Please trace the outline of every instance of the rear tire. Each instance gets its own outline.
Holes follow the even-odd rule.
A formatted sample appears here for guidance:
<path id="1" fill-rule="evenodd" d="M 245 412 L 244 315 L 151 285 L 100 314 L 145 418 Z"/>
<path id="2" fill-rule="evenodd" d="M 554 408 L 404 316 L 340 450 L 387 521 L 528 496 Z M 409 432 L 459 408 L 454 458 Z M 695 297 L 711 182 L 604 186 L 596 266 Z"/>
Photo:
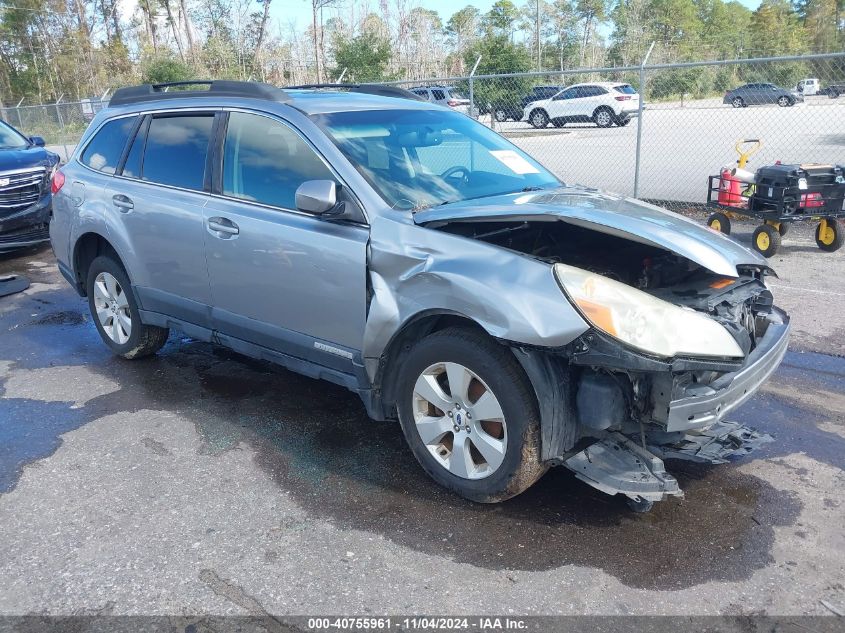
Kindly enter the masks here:
<path id="1" fill-rule="evenodd" d="M 549 123 L 549 119 L 548 115 L 545 111 L 541 109 L 536 110 L 532 111 L 529 117 L 529 121 L 532 126 L 537 129 L 542 129 L 547 127 Z"/>
<path id="2" fill-rule="evenodd" d="M 815 234 L 815 238 L 817 245 L 822 251 L 829 252 L 833 252 L 839 250 L 845 241 L 845 236 L 840 225 L 836 219 L 832 218 L 826 218 L 826 229 L 823 235 L 821 231 L 821 223 L 816 227 Z"/>
<path id="3" fill-rule="evenodd" d="M 99 333 L 105 343 L 114 353 L 127 359 L 140 358 L 154 354 L 166 343 L 169 333 L 168 329 L 143 324 L 140 320 L 139 309 L 131 289 L 131 284 L 121 264 L 108 255 L 102 255 L 94 259 L 89 268 L 86 286 L 90 312 Z"/>
<path id="4" fill-rule="evenodd" d="M 734 97 L 731 102 L 732 107 L 735 108 L 741 108 L 746 107 L 746 105 L 744 101 L 741 97 Z"/>
<path id="5" fill-rule="evenodd" d="M 494 113 L 494 117 L 496 121 L 502 123 L 507 121 L 509 117 L 508 118 L 507 112 L 503 109 L 497 108 Z"/>
<path id="6" fill-rule="evenodd" d="M 511 352 L 482 333 L 460 328 L 449 328 L 425 337 L 412 348 L 399 370 L 397 385 L 397 406 L 403 433 L 418 462 L 431 478 L 441 485 L 466 498 L 481 503 L 499 502 L 519 494 L 532 485 L 548 468 L 540 460 L 540 426 L 538 406 L 530 382 Z"/>
<path id="7" fill-rule="evenodd" d="M 754 232 L 752 238 L 752 245 L 760 254 L 767 258 L 774 256 L 777 252 L 781 244 L 781 236 L 777 229 L 767 224 L 762 224 Z"/>
<path id="8" fill-rule="evenodd" d="M 780 222 L 778 228 L 778 232 L 780 233 L 781 237 L 785 237 L 788 233 L 790 228 L 790 224 L 786 222 Z"/>
<path id="9" fill-rule="evenodd" d="M 615 116 L 612 110 L 606 107 L 599 107 L 594 113 L 593 120 L 598 127 L 603 128 L 607 128 L 612 126 L 616 117 Z"/>
<path id="10" fill-rule="evenodd" d="M 829 98 L 833 99 L 838 98 L 839 94 L 839 91 L 835 88 L 831 88 L 828 90 L 828 94 Z"/>

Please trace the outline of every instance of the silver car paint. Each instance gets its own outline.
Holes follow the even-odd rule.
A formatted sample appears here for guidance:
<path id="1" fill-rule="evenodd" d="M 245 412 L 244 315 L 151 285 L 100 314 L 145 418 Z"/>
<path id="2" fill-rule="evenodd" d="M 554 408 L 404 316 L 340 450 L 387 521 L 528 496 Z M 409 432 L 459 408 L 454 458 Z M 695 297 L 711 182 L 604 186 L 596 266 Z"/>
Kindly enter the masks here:
<path id="1" fill-rule="evenodd" d="M 459 220 L 533 220 L 554 219 L 669 250 L 686 258 L 720 275 L 737 276 L 737 266 L 747 265 L 768 268 L 766 261 L 758 254 L 719 233 L 680 215 L 641 201 L 581 187 L 563 187 L 557 190 L 505 195 L 476 201 L 471 200 L 418 212 L 414 220 L 420 224 Z"/>
<path id="2" fill-rule="evenodd" d="M 368 265 L 372 296 L 365 317 L 352 296 L 342 312 L 337 309 L 340 293 L 365 297 L 363 268 L 360 280 L 350 284 L 345 271 L 357 257 L 330 257 L 330 252 L 313 259 L 317 243 L 311 243 L 293 258 L 300 264 L 277 285 L 228 303 L 233 309 L 249 300 L 263 304 L 252 319 L 268 318 L 281 304 L 281 292 L 293 297 L 309 288 L 324 293 L 324 301 L 284 305 L 286 328 L 298 323 L 301 332 L 363 353 L 371 381 L 377 360 L 400 328 L 419 314 L 432 311 L 461 314 L 477 322 L 494 337 L 528 345 L 555 347 L 567 344 L 588 328 L 560 290 L 548 264 L 485 243 L 416 225 L 411 213 L 390 209 L 306 113 L 369 108 L 437 109 L 436 104 L 358 95 L 305 95 L 290 104 L 240 99 L 214 99 L 215 106 L 235 110 L 253 110 L 278 117 L 300 130 L 360 201 L 369 221 Z M 416 213 L 418 223 L 464 218 L 522 217 L 564 219 L 668 248 L 722 274 L 736 275 L 736 264 L 766 265 L 761 259 L 726 238 L 651 205 L 579 189 L 563 189 L 556 192 L 502 197 L 483 204 L 469 202 Z M 82 179 L 89 184 L 86 202 L 76 215 L 67 240 L 56 234 L 53 241 L 59 261 L 71 268 L 72 251 L 59 245 L 74 243 L 85 232 L 99 233 L 110 241 L 130 271 L 134 285 L 154 284 L 146 253 L 139 253 L 110 199 L 114 192 L 131 186 L 125 179 L 105 175 L 82 166 L 76 159 L 87 140 L 104 120 L 121 114 L 170 110 L 205 110 L 199 97 L 159 104 L 144 104 L 106 110 L 97 115 L 68 165 L 63 168 L 68 179 Z M 297 250 L 292 243 L 258 237 L 235 259 L 218 293 L 231 291 L 237 279 L 254 279 L 260 270 L 269 276 L 281 260 L 269 253 L 272 241 L 277 252 Z M 204 213 L 206 222 L 212 211 L 243 209 L 250 206 L 207 194 L 193 194 L 206 198 Z M 308 218 L 308 222 L 337 233 L 337 227 L 324 220 Z M 222 254 L 221 244 L 213 244 L 205 250 L 212 259 Z M 208 278 L 198 274 L 196 283 L 213 287 Z M 63 188 L 58 209 L 67 204 L 68 196 Z M 206 230 L 200 230 L 206 243 L 214 240 Z"/>
<path id="3" fill-rule="evenodd" d="M 486 243 L 416 226 L 399 214 L 394 218 L 386 216 L 374 219 L 371 226 L 370 276 L 373 291 L 363 344 L 363 354 L 369 376 L 373 379 L 378 360 L 393 336 L 416 315 L 426 313 L 452 313 L 472 319 L 494 337 L 533 346 L 556 347 L 565 345 L 587 330 L 588 326 L 573 308 L 560 289 L 548 264 Z"/>

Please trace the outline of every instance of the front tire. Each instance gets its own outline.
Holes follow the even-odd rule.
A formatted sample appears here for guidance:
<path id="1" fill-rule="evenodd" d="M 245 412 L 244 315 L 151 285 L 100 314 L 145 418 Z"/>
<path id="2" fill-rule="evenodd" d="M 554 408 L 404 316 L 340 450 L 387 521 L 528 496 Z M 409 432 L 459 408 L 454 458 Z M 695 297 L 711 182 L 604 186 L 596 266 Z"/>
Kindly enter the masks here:
<path id="1" fill-rule="evenodd" d="M 762 224 L 754 232 L 752 236 L 752 243 L 754 248 L 762 255 L 767 258 L 774 256 L 777 252 L 781 244 L 781 235 L 777 229 L 767 224 Z"/>
<path id="2" fill-rule="evenodd" d="M 154 354 L 166 343 L 169 333 L 168 329 L 143 324 L 140 320 L 139 309 L 134 297 L 128 277 L 122 266 L 108 255 L 96 257 L 89 268 L 86 286 L 90 312 L 99 333 L 105 343 L 114 353 L 127 359 L 140 358 Z"/>
<path id="3" fill-rule="evenodd" d="M 707 225 L 711 228 L 727 235 L 730 235 L 731 231 L 731 222 L 729 217 L 725 214 L 721 212 L 715 212 L 707 219 Z"/>
<path id="4" fill-rule="evenodd" d="M 521 367 L 508 349 L 481 333 L 459 328 L 448 328 L 426 337 L 414 346 L 400 368 L 397 386 L 397 406 L 402 429 L 409 446 L 423 469 L 439 484 L 470 500 L 483 503 L 499 502 L 519 494 L 532 485 L 547 469 L 540 459 L 540 427 L 538 406 L 530 384 Z"/>
<path id="5" fill-rule="evenodd" d="M 543 109 L 533 110 L 529 117 L 529 121 L 532 126 L 537 129 L 542 129 L 547 127 L 549 122 L 549 116 Z"/>
<path id="6" fill-rule="evenodd" d="M 508 117 L 507 112 L 503 109 L 497 108 L 494 113 L 494 117 L 496 121 L 502 123 L 507 121 Z"/>
<path id="7" fill-rule="evenodd" d="M 778 98 L 777 103 L 779 107 L 789 107 L 794 105 L 795 101 L 787 96 L 782 96 Z"/>

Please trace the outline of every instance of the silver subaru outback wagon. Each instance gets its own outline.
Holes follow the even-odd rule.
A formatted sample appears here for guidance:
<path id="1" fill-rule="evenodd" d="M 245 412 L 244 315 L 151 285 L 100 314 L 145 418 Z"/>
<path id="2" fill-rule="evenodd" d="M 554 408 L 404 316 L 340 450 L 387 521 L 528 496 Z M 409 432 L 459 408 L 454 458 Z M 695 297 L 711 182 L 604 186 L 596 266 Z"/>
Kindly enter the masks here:
<path id="1" fill-rule="evenodd" d="M 372 419 L 397 419 L 417 461 L 434 480 L 472 501 L 498 502 L 524 491 L 553 464 L 572 469 L 580 479 L 609 494 L 621 494 L 636 511 L 682 491 L 662 461 L 671 458 L 719 463 L 772 438 L 729 419 L 779 365 L 788 345 L 789 318 L 775 306 L 764 279 L 772 272 L 761 257 L 718 233 L 644 202 L 566 184 L 507 140 L 464 115 L 365 86 L 344 90 L 283 90 L 262 84 L 218 81 L 194 90 L 167 90 L 168 86 L 140 86 L 117 90 L 108 108 L 97 114 L 71 159 L 55 175 L 51 239 L 61 273 L 87 302 L 102 340 L 117 354 L 130 359 L 154 354 L 166 341 L 170 329 L 342 385 L 360 395 Z"/>

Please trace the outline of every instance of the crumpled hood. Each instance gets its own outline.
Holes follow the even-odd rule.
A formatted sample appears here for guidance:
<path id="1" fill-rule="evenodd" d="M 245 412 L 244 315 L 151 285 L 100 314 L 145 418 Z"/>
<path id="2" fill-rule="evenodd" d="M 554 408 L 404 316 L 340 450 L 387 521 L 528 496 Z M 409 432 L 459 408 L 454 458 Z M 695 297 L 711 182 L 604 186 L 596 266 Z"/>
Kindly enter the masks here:
<path id="1" fill-rule="evenodd" d="M 737 266 L 769 268 L 765 259 L 722 234 L 680 215 L 641 201 L 582 187 L 567 186 L 556 189 L 504 195 L 465 201 L 416 212 L 413 219 L 417 224 L 437 226 L 456 221 L 497 221 L 504 220 L 527 221 L 560 221 L 665 249 L 682 256 L 720 275 L 738 276 Z"/>

